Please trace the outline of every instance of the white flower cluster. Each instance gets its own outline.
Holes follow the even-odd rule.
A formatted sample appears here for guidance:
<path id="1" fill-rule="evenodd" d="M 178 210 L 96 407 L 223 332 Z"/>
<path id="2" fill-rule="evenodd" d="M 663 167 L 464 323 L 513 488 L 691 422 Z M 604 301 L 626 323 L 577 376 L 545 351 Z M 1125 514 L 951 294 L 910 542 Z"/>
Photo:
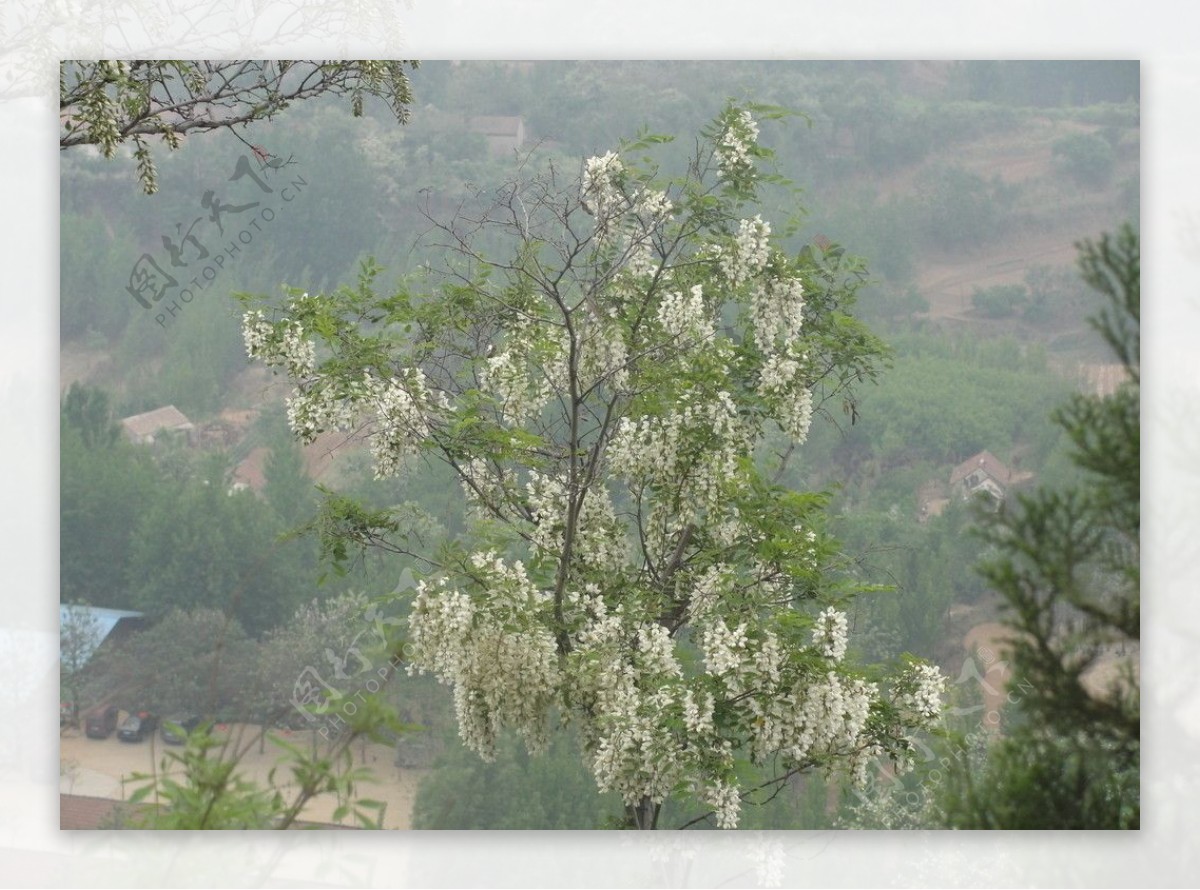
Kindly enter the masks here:
<path id="1" fill-rule="evenodd" d="M 515 425 L 539 413 L 552 395 L 551 383 L 544 375 L 538 378 L 530 374 L 529 359 L 526 349 L 527 344 L 517 331 L 512 338 L 513 347 L 507 348 L 486 359 L 480 374 L 481 383 L 495 398 L 506 421 Z"/>
<path id="2" fill-rule="evenodd" d="M 780 348 L 786 349 L 799 338 L 803 326 L 804 292 L 802 282 L 797 278 L 769 278 L 764 281 L 757 282 L 751 293 L 751 318 L 756 344 L 765 353 L 770 353 Z"/>
<path id="3" fill-rule="evenodd" d="M 400 469 L 404 458 L 417 452 L 418 444 L 428 436 L 430 431 L 426 415 L 430 405 L 430 397 L 424 373 L 415 367 L 407 371 L 404 377 L 394 378 L 385 382 L 368 378 L 368 384 L 372 392 L 371 406 L 375 412 L 376 428 L 371 439 L 371 449 L 375 462 L 375 476 L 380 479 L 396 475 Z"/>
<path id="4" fill-rule="evenodd" d="M 777 690 L 768 696 L 750 698 L 748 704 L 756 723 L 756 732 L 751 746 L 757 757 L 764 757 L 778 751 L 798 763 L 812 756 L 829 755 L 847 755 L 876 750 L 864 735 L 872 703 L 878 699 L 877 687 L 859 679 L 848 680 L 830 670 L 825 676 L 789 690 Z"/>
<path id="5" fill-rule="evenodd" d="M 628 248 L 626 260 L 623 271 L 634 278 L 647 278 L 651 276 L 659 269 L 660 261 L 655 255 L 649 241 L 645 239 L 640 239 L 635 243 L 631 243 Z"/>
<path id="6" fill-rule="evenodd" d="M 695 625 L 700 623 L 707 617 L 723 596 L 731 590 L 734 580 L 734 574 L 731 567 L 721 562 L 707 568 L 693 583 L 688 598 L 688 622 Z"/>
<path id="7" fill-rule="evenodd" d="M 474 601 L 464 593 L 450 588 L 444 580 L 435 585 L 420 584 L 409 621 L 411 653 L 410 673 L 431 671 L 441 682 L 453 685 L 457 721 L 463 742 L 489 761 L 493 759 L 496 737 L 505 725 L 518 731 L 531 751 L 540 750 L 545 745 L 547 713 L 558 699 L 561 679 L 555 639 L 537 615 L 549 597 L 535 588 L 519 560 L 509 566 L 492 552 L 472 556 L 472 567 L 486 591 Z"/>
<path id="8" fill-rule="evenodd" d="M 941 714 L 943 706 L 942 697 L 945 687 L 946 679 L 937 666 L 921 664 L 911 666 L 904 680 L 904 685 L 912 687 L 902 696 L 902 703 L 926 720 L 934 720 Z"/>
<path id="9" fill-rule="evenodd" d="M 315 343 L 305 338 L 302 323 L 289 319 L 274 324 L 267 322 L 261 311 L 250 311 L 243 316 L 243 336 L 249 357 L 263 359 L 269 366 L 283 367 L 299 388 L 286 400 L 288 424 L 302 442 L 311 443 L 321 433 L 332 430 L 348 431 L 359 424 L 372 425 L 371 446 L 377 479 L 395 475 L 405 457 L 416 451 L 419 442 L 428 436 L 430 429 L 428 416 L 435 404 L 449 411 L 451 406 L 443 392 L 435 400 L 420 369 L 412 368 L 383 381 L 366 371 L 360 379 L 347 382 L 316 374 Z"/>
<path id="10" fill-rule="evenodd" d="M 713 717 L 715 702 L 711 693 L 704 693 L 699 703 L 691 688 L 684 691 L 683 702 L 683 717 L 685 726 L 689 733 L 695 736 L 703 736 L 711 734 L 714 730 Z"/>
<path id="11" fill-rule="evenodd" d="M 672 216 L 674 206 L 664 191 L 645 190 L 637 194 L 634 205 L 634 212 L 648 229 L 655 229 Z"/>
<path id="12" fill-rule="evenodd" d="M 813 397 L 803 374 L 803 368 L 807 361 L 807 354 L 797 355 L 797 346 L 803 323 L 803 287 L 798 278 L 756 281 L 751 294 L 751 321 L 757 346 L 766 356 L 760 374 L 758 393 L 771 403 L 774 416 L 784 431 L 798 444 L 806 441 L 813 415 Z"/>
<path id="13" fill-rule="evenodd" d="M 735 628 L 730 628 L 724 619 L 718 619 L 702 631 L 700 637 L 700 646 L 703 653 L 706 672 L 715 676 L 735 679 L 734 673 L 745 661 L 748 643 L 746 622 L 741 622 Z"/>
<path id="14" fill-rule="evenodd" d="M 680 400 L 683 407 L 661 415 L 649 415 L 636 420 L 623 416 L 609 445 L 608 456 L 613 473 L 638 485 L 647 485 L 680 492 L 682 504 L 675 518 L 677 523 L 689 522 L 703 510 L 713 510 L 720 504 L 722 488 L 736 473 L 740 456 L 747 453 L 752 443 L 751 434 L 739 417 L 736 406 L 727 392 L 721 391 L 709 402 L 686 392 Z"/>
<path id="15" fill-rule="evenodd" d="M 601 484 L 595 484 L 584 496 L 580 507 L 574 540 L 574 552 L 582 566 L 608 572 L 618 571 L 625 566 L 629 553 L 624 527 L 618 520 L 607 491 Z M 531 471 L 526 487 L 528 503 L 534 517 L 531 541 L 535 548 L 552 557 L 561 553 L 564 543 L 569 503 L 568 487 L 559 479 Z"/>
<path id="16" fill-rule="evenodd" d="M 588 619 L 576 637 L 576 648 L 572 658 L 578 667 L 576 688 L 593 715 L 586 740 L 591 756 L 591 767 L 600 790 L 618 792 L 628 805 L 647 797 L 660 804 L 679 782 L 686 764 L 680 736 L 671 728 L 680 706 L 676 696 L 682 671 L 674 652 L 674 644 L 662 626 L 632 619 L 620 605 L 610 611 L 600 596 L 592 592 L 587 598 Z"/>
<path id="17" fill-rule="evenodd" d="M 759 132 L 759 126 L 748 111 L 742 109 L 728 124 L 716 147 L 716 151 L 720 175 L 726 179 L 734 179 L 753 172 L 753 163 L 749 150 L 756 142 Z"/>
<path id="18" fill-rule="evenodd" d="M 847 648 L 848 636 L 848 623 L 846 614 L 830 607 L 821 612 L 818 617 L 812 633 L 813 645 L 819 648 L 824 656 L 836 662 L 843 658 Z"/>
<path id="19" fill-rule="evenodd" d="M 616 228 L 617 218 L 625 208 L 626 199 L 616 182 L 625 169 L 617 153 L 611 151 L 600 157 L 592 157 L 586 160 L 581 185 L 581 198 L 583 206 L 595 219 L 597 238 L 602 241 Z"/>
<path id="20" fill-rule="evenodd" d="M 740 816 L 740 793 L 738 785 L 717 780 L 709 785 L 706 791 L 706 802 L 713 808 L 718 827 L 724 829 L 736 829 Z"/>
<path id="21" fill-rule="evenodd" d="M 807 387 L 802 387 L 795 399 L 784 400 L 781 404 L 778 416 L 779 424 L 794 442 L 801 443 L 805 442 L 810 429 L 813 415 L 813 398 L 812 393 Z"/>
<path id="22" fill-rule="evenodd" d="M 626 389 L 629 381 L 629 359 L 627 347 L 620 326 L 610 320 L 592 318 L 580 325 L 578 371 L 581 389 L 585 391 L 599 381 L 604 381 L 613 389 L 619 391 Z M 566 373 L 566 360 L 559 360 L 551 370 L 556 378 L 561 392 L 567 392 Z M 559 355 L 565 357 L 566 347 L 560 347 Z"/>
<path id="23" fill-rule="evenodd" d="M 762 219 L 760 215 L 756 215 L 753 220 L 740 220 L 739 229 L 730 248 L 724 249 L 717 244 L 711 249 L 725 278 L 733 288 L 737 288 L 764 270 L 770 258 L 770 223 Z"/>
<path id="24" fill-rule="evenodd" d="M 504 476 L 485 460 L 475 458 L 459 466 L 460 482 L 469 512 L 478 518 L 491 515 L 485 506 L 485 501 L 494 505 L 505 503 L 505 493 Z"/>
<path id="25" fill-rule="evenodd" d="M 676 341 L 676 346 L 685 349 L 710 340 L 716 331 L 713 322 L 705 306 L 702 285 L 697 284 L 692 287 L 688 296 L 680 292 L 667 293 L 660 304 L 657 313 L 658 320 L 668 335 Z"/>
<path id="26" fill-rule="evenodd" d="M 254 310 L 244 314 L 242 328 L 244 342 L 248 357 L 263 360 L 268 366 L 285 368 L 291 378 L 297 380 L 312 376 L 315 371 L 315 343 L 305 337 L 302 324 L 290 319 L 277 326 L 267 322 L 262 311 Z"/>
<path id="27" fill-rule="evenodd" d="M 737 722 L 754 727 L 749 742 L 753 757 L 764 760 L 779 754 L 798 764 L 813 757 L 846 758 L 856 778 L 860 779 L 870 758 L 880 752 L 879 743 L 866 734 L 871 705 L 879 699 L 878 687 L 859 679 L 848 679 L 831 670 L 817 679 L 785 671 L 785 654 L 777 636 L 769 630 L 751 631 L 743 621 L 734 626 L 719 618 L 701 629 L 699 642 L 707 674 L 718 677 L 725 691 L 726 706 L 741 712 Z M 844 651 L 844 616 L 829 609 L 823 616 L 831 632 L 819 642 L 836 662 Z M 708 728 L 694 698 L 684 697 L 684 723 L 693 734 L 692 745 L 712 745 L 699 732 Z"/>
<path id="28" fill-rule="evenodd" d="M 289 427 L 302 442 L 311 443 L 320 433 L 330 430 L 350 430 L 355 423 L 358 413 L 357 401 L 339 395 L 331 383 L 320 380 L 299 390 L 292 396 L 285 399 Z"/>

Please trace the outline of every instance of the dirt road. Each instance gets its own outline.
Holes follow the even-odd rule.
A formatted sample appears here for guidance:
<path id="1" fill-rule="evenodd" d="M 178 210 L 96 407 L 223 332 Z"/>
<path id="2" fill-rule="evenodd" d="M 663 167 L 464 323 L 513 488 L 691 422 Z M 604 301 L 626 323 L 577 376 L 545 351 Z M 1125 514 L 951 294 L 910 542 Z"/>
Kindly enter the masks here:
<path id="1" fill-rule="evenodd" d="M 162 764 L 165 752 L 182 750 L 164 745 L 158 736 L 139 743 L 120 742 L 115 735 L 104 740 L 88 739 L 79 731 L 68 730 L 60 738 L 60 793 L 126 799 L 141 783 L 129 779 L 135 773 L 149 773 Z M 357 745 L 353 746 L 355 766 L 364 765 L 371 769 L 379 781 L 362 786 L 360 797 L 382 800 L 386 805 L 383 827 L 390 829 L 409 829 L 417 787 L 426 770 L 399 769 L 393 765 L 394 751 L 387 746 L 375 744 Z M 240 770 L 241 774 L 265 788 L 269 770 L 279 764 L 284 750 L 268 742 L 262 754 L 255 741 L 242 760 Z M 306 821 L 330 822 L 338 801 L 328 796 L 310 801 L 301 814 Z M 250 744 L 258 727 L 233 725 L 229 729 L 231 737 L 242 739 L 242 745 Z M 310 741 L 308 733 L 279 733 L 280 739 L 305 747 Z M 280 769 L 276 779 L 288 772 Z"/>

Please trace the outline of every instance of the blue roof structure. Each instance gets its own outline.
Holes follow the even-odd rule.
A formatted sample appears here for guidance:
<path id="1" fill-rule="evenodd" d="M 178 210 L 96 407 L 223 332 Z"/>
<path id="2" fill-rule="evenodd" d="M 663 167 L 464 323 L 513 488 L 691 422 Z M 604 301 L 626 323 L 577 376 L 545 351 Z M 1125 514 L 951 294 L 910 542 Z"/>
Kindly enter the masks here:
<path id="1" fill-rule="evenodd" d="M 88 616 L 96 624 L 98 631 L 94 644 L 90 646 L 84 655 L 85 659 L 90 659 L 92 655 L 99 646 L 108 636 L 122 619 L 129 618 L 142 618 L 144 613 L 135 611 L 113 609 L 83 605 L 76 605 L 60 604 L 60 627 L 70 623 L 72 619 L 71 613 L 77 610 L 81 613 Z"/>

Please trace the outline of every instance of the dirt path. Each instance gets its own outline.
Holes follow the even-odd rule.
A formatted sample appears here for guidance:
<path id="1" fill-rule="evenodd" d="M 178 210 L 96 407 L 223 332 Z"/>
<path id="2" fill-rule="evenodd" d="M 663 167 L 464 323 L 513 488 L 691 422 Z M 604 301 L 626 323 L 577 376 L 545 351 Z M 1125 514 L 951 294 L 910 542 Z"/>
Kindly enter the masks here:
<path id="1" fill-rule="evenodd" d="M 105 740 L 88 739 L 77 731 L 70 731 L 60 738 L 60 793 L 124 799 L 140 784 L 129 779 L 136 772 L 148 773 L 163 761 L 165 750 L 181 751 L 164 745 L 158 737 L 138 743 L 120 742 L 115 735 Z M 386 805 L 383 827 L 389 829 L 409 829 L 417 788 L 427 770 L 400 769 L 393 765 L 394 753 L 390 747 L 376 744 L 354 746 L 354 764 L 368 766 L 379 781 L 362 785 L 361 797 L 383 801 Z M 269 770 L 278 765 L 283 750 L 268 742 L 262 754 L 256 742 L 242 760 L 240 772 L 265 788 Z M 311 801 L 301 813 L 306 821 L 330 822 L 338 801 L 326 796 Z M 308 733 L 281 734 L 281 738 L 293 744 L 308 745 Z M 250 741 L 255 727 L 232 726 L 231 735 Z M 287 771 L 280 770 L 276 778 Z"/>

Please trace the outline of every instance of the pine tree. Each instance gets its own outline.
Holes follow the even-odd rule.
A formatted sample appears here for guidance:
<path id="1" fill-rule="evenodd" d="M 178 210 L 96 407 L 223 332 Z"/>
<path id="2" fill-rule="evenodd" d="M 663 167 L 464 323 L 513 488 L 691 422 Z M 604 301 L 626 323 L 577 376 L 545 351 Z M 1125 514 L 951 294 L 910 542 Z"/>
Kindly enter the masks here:
<path id="1" fill-rule="evenodd" d="M 1073 445 L 1072 459 L 1084 471 L 1083 484 L 1070 491 L 1041 490 L 1019 498 L 1016 506 L 986 519 L 980 533 L 997 554 L 980 568 L 983 575 L 1005 599 L 1013 631 L 1011 700 L 1018 700 L 1017 723 L 991 751 L 982 776 L 961 769 L 946 802 L 947 818 L 953 827 L 1021 829 L 1138 828 L 1140 810 L 1138 775 L 1140 742 L 1138 659 L 1140 636 L 1139 525 L 1140 521 L 1139 364 L 1140 246 L 1138 233 L 1127 225 L 1117 234 L 1081 244 L 1080 265 L 1085 282 L 1108 298 L 1112 305 L 1091 321 L 1122 362 L 1128 376 L 1117 391 L 1106 397 L 1077 394 L 1054 415 Z M 1118 666 L 1104 678 L 1098 667 Z"/>

